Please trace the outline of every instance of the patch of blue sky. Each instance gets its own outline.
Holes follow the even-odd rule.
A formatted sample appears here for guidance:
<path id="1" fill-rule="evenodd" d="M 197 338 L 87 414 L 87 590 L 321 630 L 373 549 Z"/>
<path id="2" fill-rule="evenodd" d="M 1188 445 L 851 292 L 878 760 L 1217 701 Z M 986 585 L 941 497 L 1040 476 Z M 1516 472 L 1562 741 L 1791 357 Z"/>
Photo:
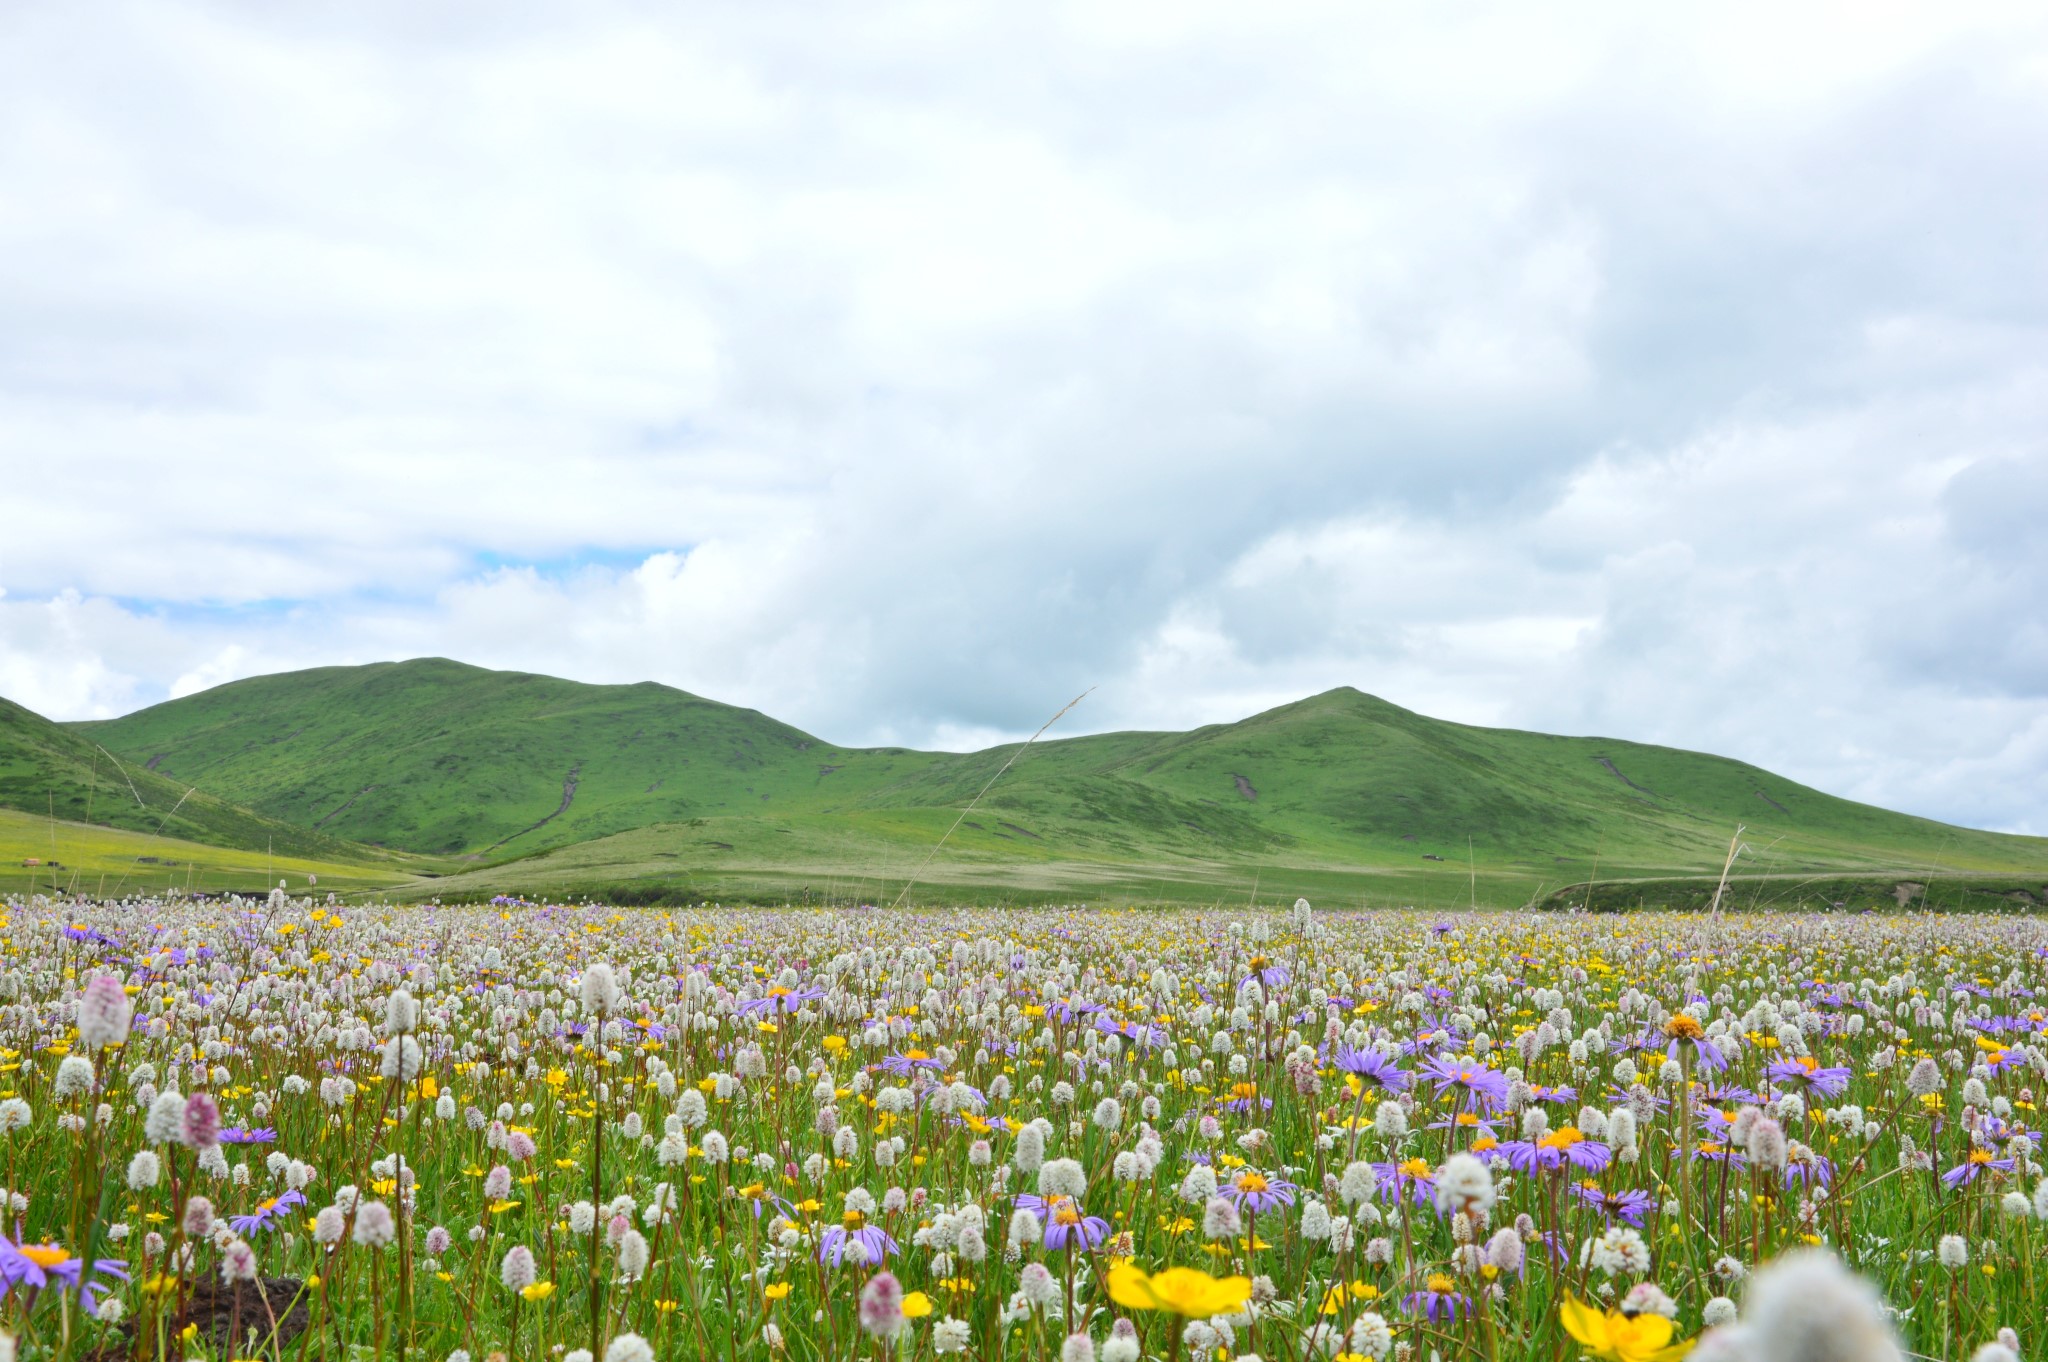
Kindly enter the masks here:
<path id="1" fill-rule="evenodd" d="M 615 572 L 627 572 L 639 567 L 647 558 L 664 551 L 687 552 L 687 546 L 664 546 L 625 548 L 581 546 L 566 551 L 535 555 L 499 550 L 478 551 L 471 555 L 473 563 L 482 571 L 527 570 L 546 580 L 561 580 L 580 575 L 593 569 Z"/>
<path id="2" fill-rule="evenodd" d="M 171 624 L 267 623 L 288 620 L 308 612 L 330 608 L 333 602 L 325 600 L 277 597 L 242 601 L 199 600 L 193 601 L 162 599 L 125 595 L 105 597 L 131 615 L 150 617 Z"/>

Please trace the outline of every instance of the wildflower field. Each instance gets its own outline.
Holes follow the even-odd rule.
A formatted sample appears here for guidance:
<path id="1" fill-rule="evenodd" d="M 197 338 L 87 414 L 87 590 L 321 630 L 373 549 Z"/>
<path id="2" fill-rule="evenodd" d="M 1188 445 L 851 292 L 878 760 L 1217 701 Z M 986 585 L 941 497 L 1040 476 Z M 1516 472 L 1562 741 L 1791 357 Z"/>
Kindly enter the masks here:
<path id="1" fill-rule="evenodd" d="M 1009 1357 L 1614 1359 L 2016 1358 L 2048 1347 L 2048 1189 L 2038 1157 L 2038 1098 L 2048 1065 L 2048 925 L 2014 917 L 1566 916 L 1269 911 L 653 912 L 506 902 L 484 908 L 334 906 L 279 894 L 224 903 L 13 901 L 0 928 L 0 1175 L 11 1204 L 0 1252 L 0 1356 L 525 1359 Z"/>

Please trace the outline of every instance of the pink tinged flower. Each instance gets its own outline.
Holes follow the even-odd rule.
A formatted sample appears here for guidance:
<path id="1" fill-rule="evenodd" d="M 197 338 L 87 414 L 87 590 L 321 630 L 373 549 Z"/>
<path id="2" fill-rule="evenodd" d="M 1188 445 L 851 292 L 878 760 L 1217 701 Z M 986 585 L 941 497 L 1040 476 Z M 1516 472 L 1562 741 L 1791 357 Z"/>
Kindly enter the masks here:
<path id="1" fill-rule="evenodd" d="M 393 1214 L 383 1202 L 373 1201 L 362 1204 L 357 1210 L 352 1237 L 357 1244 L 370 1248 L 381 1248 L 393 1242 L 397 1232 Z"/>
<path id="2" fill-rule="evenodd" d="M 859 1319 L 863 1330 L 878 1337 L 890 1337 L 903 1327 L 905 1320 L 902 1308 L 903 1294 L 899 1281 L 893 1274 L 885 1271 L 875 1275 L 863 1286 L 859 1300 Z"/>
<path id="3" fill-rule="evenodd" d="M 223 1283 L 230 1286 L 239 1281 L 254 1281 L 258 1274 L 257 1258 L 254 1249 L 245 1241 L 236 1238 L 221 1253 L 221 1272 Z"/>
<path id="4" fill-rule="evenodd" d="M 1771 1118 L 1759 1116 L 1748 1133 L 1747 1150 L 1750 1159 L 1760 1167 L 1768 1171 L 1783 1170 L 1786 1166 L 1789 1150 L 1786 1136 L 1781 1125 Z"/>
<path id="5" fill-rule="evenodd" d="M 506 1165 L 494 1165 L 486 1176 L 484 1182 L 484 1196 L 495 1201 L 509 1198 L 512 1186 L 511 1172 Z"/>
<path id="6" fill-rule="evenodd" d="M 534 1257 L 530 1249 L 523 1246 L 515 1246 L 506 1253 L 501 1263 L 500 1274 L 501 1281 L 507 1290 L 517 1293 L 534 1284 L 537 1278 L 537 1271 Z"/>
<path id="7" fill-rule="evenodd" d="M 1520 1235 L 1511 1228 L 1503 1228 L 1488 1241 L 1485 1252 L 1487 1263 L 1503 1273 L 1520 1274 L 1525 1260 L 1525 1244 Z"/>
<path id="8" fill-rule="evenodd" d="M 514 1130 L 507 1134 L 505 1148 L 508 1157 L 516 1161 L 526 1161 L 532 1159 L 537 1152 L 534 1140 L 526 1132 Z"/>
<path id="9" fill-rule="evenodd" d="M 97 975 L 87 984 L 78 1006 L 77 1023 L 81 1044 L 89 1050 L 124 1043 L 131 1027 L 133 1006 L 119 980 L 107 975 Z"/>
<path id="10" fill-rule="evenodd" d="M 208 1094 L 201 1092 L 193 1094 L 187 1099 L 183 1110 L 180 1132 L 180 1142 L 196 1150 L 203 1150 L 217 1145 L 220 1127 L 220 1114 L 217 1102 Z"/>
<path id="11" fill-rule="evenodd" d="M 196 1240 L 205 1237 L 210 1231 L 215 1218 L 215 1209 L 210 1200 L 203 1196 L 194 1195 L 187 1200 L 182 1217 L 182 1227 L 186 1237 Z"/>

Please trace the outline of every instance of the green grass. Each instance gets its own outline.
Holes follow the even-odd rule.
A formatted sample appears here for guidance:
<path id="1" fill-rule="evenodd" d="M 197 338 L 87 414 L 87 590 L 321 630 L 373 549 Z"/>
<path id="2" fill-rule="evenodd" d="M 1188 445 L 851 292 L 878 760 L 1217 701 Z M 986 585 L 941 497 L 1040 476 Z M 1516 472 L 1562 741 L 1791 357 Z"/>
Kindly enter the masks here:
<path id="1" fill-rule="evenodd" d="M 1130 732 L 1041 741 L 1023 754 L 919 877 L 919 896 L 990 902 L 1078 898 L 1234 901 L 1299 894 L 1344 903 L 1526 903 L 1589 881 L 1686 881 L 1717 875 L 1736 824 L 1745 824 L 1744 882 L 1845 875 L 1889 893 L 1887 877 L 2048 876 L 2048 841 L 1957 828 L 1836 798 L 1735 760 L 1609 739 L 1571 738 L 1446 723 L 1344 687 L 1232 723 L 1181 733 Z M 579 892 L 671 901 L 721 897 L 891 900 L 1015 746 L 966 755 L 838 747 L 761 714 L 656 685 L 595 686 L 432 659 L 254 677 L 114 720 L 70 727 L 136 763 L 321 835 L 456 859 L 456 874 L 434 881 L 436 893 Z"/>
<path id="2" fill-rule="evenodd" d="M 261 848 L 236 849 L 122 829 L 53 819 L 0 808 L 0 893 L 82 893 L 98 897 L 176 892 L 235 892 L 258 894 L 286 879 L 293 894 L 307 894 L 309 875 L 318 875 L 318 891 L 359 892 L 384 887 L 412 877 L 388 861 L 333 860 L 267 853 Z"/>

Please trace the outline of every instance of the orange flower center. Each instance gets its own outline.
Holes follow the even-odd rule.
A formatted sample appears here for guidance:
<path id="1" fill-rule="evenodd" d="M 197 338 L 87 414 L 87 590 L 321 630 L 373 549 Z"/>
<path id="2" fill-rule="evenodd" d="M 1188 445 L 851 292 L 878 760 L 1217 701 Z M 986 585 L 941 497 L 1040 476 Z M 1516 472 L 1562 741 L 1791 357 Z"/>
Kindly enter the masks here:
<path id="1" fill-rule="evenodd" d="M 56 1245 L 41 1245 L 37 1246 L 25 1246 L 20 1249 L 21 1255 L 41 1268 L 47 1269 L 59 1267 L 70 1261 L 69 1253 Z"/>

